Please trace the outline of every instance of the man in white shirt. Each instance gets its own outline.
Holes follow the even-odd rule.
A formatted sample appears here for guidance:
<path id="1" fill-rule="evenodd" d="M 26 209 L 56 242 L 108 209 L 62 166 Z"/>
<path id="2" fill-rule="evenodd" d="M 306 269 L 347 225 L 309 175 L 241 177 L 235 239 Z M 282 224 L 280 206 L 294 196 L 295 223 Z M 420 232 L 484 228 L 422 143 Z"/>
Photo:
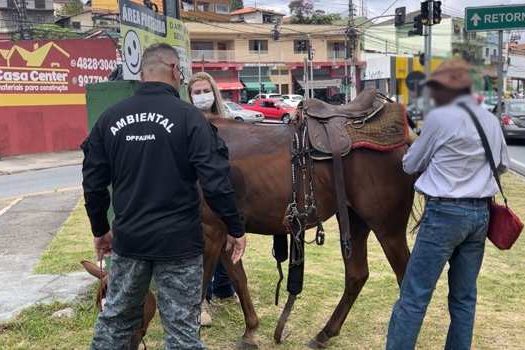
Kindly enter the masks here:
<path id="1" fill-rule="evenodd" d="M 469 72 L 470 68 L 466 61 L 456 58 L 444 62 L 434 71 L 426 83 L 437 106 L 426 118 L 421 135 L 412 145 L 403 159 L 404 170 L 409 174 L 420 173 L 414 188 L 426 197 L 426 206 L 414 247 L 403 279 L 399 299 L 394 306 L 389 326 L 386 348 L 400 350 L 414 349 L 422 322 L 437 282 L 447 261 L 450 267 L 448 274 L 450 324 L 445 349 L 468 350 L 471 346 L 476 304 L 476 284 L 483 257 L 489 218 L 489 201 L 498 191 L 478 133 L 469 115 L 459 104 L 464 104 L 474 113 L 486 133 L 498 171 L 505 172 L 509 163 L 507 148 L 498 119 L 492 114 L 479 106 L 471 94 L 472 79 Z"/>

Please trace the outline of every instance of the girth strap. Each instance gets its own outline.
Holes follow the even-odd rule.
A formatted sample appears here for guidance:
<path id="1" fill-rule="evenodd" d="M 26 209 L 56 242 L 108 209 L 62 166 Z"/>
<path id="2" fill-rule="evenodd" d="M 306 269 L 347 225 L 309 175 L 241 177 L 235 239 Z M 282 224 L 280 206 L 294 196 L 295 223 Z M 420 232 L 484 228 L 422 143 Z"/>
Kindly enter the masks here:
<path id="1" fill-rule="evenodd" d="M 343 249 L 343 253 L 346 258 L 350 258 L 352 246 L 351 248 L 350 226 L 344 177 L 344 173 L 341 149 L 333 141 L 330 137 L 328 126 L 330 124 L 323 124 L 332 151 L 333 163 L 334 183 L 336 195 L 338 216 L 338 221 L 341 238 L 341 241 Z"/>

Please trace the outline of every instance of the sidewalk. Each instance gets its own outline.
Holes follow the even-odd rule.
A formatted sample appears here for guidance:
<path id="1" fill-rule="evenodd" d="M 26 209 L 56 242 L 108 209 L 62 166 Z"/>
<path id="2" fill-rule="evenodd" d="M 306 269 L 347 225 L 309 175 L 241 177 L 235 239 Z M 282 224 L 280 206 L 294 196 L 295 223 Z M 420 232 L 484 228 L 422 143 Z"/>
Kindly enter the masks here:
<path id="1" fill-rule="evenodd" d="M 38 262 L 42 253 L 69 215 L 77 203 L 80 196 L 80 191 L 69 191 L 24 198 L 15 204 L 11 209 L 0 216 L 0 238 L 2 242 L 0 250 L 0 324 L 10 320 L 25 308 L 40 303 L 49 303 L 55 301 L 68 302 L 73 300 L 79 295 L 85 292 L 96 279 L 84 272 L 78 272 L 58 275 L 46 274 L 33 274 L 33 268 Z"/>
<path id="2" fill-rule="evenodd" d="M 81 164 L 83 160 L 83 153 L 79 149 L 74 151 L 69 151 L 53 153 L 44 153 L 0 158 L 0 175 L 6 175 L 30 171 L 33 170 L 39 170 Z"/>

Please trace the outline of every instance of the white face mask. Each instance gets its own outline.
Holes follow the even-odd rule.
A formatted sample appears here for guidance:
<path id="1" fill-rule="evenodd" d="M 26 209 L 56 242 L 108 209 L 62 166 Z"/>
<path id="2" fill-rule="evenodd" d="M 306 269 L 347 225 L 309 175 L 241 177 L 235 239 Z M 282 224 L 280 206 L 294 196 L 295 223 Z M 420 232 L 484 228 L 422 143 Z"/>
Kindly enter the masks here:
<path id="1" fill-rule="evenodd" d="M 203 111 L 207 111 L 211 109 L 212 106 L 215 101 L 215 98 L 213 92 L 208 92 L 210 93 L 204 93 L 196 95 L 192 95 L 192 99 L 195 106 L 199 109 Z"/>

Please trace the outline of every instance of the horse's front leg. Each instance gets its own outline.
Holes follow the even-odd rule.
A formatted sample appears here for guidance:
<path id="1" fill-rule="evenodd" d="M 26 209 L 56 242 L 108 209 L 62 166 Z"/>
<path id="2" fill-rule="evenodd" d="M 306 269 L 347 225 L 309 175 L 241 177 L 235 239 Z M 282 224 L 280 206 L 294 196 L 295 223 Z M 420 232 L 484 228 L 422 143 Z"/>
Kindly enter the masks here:
<path id="1" fill-rule="evenodd" d="M 248 283 L 246 274 L 241 259 L 235 266 L 232 262 L 230 254 L 227 252 L 223 251 L 221 257 L 221 261 L 227 270 L 229 276 L 233 284 L 240 301 L 245 320 L 245 331 L 240 341 L 239 346 L 242 349 L 257 349 L 258 345 L 255 337 L 256 331 L 259 325 L 259 321 L 248 289 Z"/>
<path id="2" fill-rule="evenodd" d="M 349 208 L 351 238 L 352 246 L 352 250 L 350 258 L 346 258 L 342 248 L 344 264 L 345 264 L 345 289 L 340 301 L 332 315 L 322 331 L 318 333 L 316 337 L 310 341 L 309 347 L 313 349 L 321 349 L 326 347 L 330 338 L 338 335 L 343 324 L 353 304 L 357 298 L 369 275 L 367 256 L 367 241 L 369 229 L 366 223 L 356 214 Z"/>

